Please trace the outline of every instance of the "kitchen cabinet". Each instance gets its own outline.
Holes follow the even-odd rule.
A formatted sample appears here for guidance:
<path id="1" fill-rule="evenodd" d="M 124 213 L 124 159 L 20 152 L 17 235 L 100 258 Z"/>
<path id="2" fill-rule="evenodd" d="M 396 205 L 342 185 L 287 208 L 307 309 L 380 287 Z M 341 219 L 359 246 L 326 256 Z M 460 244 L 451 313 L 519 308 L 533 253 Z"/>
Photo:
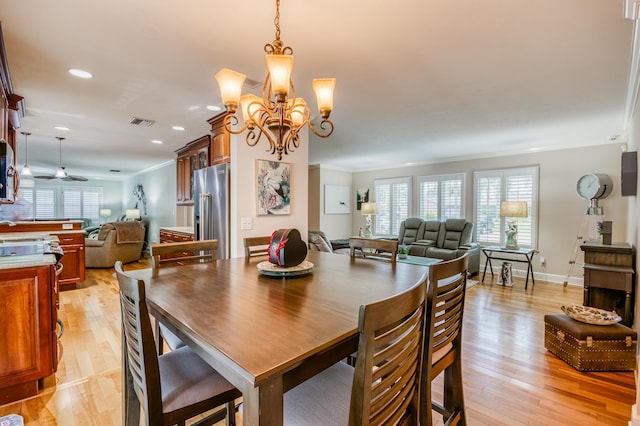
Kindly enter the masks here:
<path id="1" fill-rule="evenodd" d="M 185 242 L 194 241 L 194 235 L 192 229 L 188 228 L 160 228 L 159 235 L 160 233 L 160 243 Z M 175 257 L 183 257 L 187 256 L 194 255 L 194 253 L 183 252 L 182 254 L 172 254 L 162 255 L 160 259 L 165 259 Z"/>
<path id="2" fill-rule="evenodd" d="M 60 261 L 63 266 L 59 279 L 59 284 L 61 287 L 74 286 L 77 282 L 81 282 L 85 280 L 85 232 L 78 232 L 72 233 L 66 232 L 64 233 L 51 233 L 58 238 L 60 247 L 63 249 L 64 255 Z"/>
<path id="3" fill-rule="evenodd" d="M 176 191 L 178 205 L 193 205 L 193 171 L 210 166 L 210 145 L 211 139 L 209 135 L 205 135 L 195 140 L 190 142 L 183 147 L 176 151 L 177 156 L 176 163 L 176 170 L 177 174 L 176 179 L 177 184 Z"/>
<path id="4" fill-rule="evenodd" d="M 0 405 L 35 395 L 38 391 L 38 381 L 56 372 L 58 361 L 56 329 L 57 321 L 57 296 L 56 265 L 44 265 L 24 268 L 0 269 L 0 308 L 3 318 L 0 322 L 0 393 Z"/>
<path id="5" fill-rule="evenodd" d="M 224 112 L 213 117 L 206 121 L 211 125 L 211 151 L 210 155 L 211 159 L 210 164 L 212 165 L 230 162 L 231 155 L 230 150 L 230 133 L 225 128 L 224 121 L 228 113 Z"/>

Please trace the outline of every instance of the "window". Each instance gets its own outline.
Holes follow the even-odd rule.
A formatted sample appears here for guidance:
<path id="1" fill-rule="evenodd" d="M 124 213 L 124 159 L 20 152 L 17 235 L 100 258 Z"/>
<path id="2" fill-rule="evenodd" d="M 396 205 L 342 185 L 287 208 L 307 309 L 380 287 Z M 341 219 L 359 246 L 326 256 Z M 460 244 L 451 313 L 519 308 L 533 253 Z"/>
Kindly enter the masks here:
<path id="1" fill-rule="evenodd" d="M 500 201 L 526 201 L 528 209 L 528 218 L 517 218 L 518 230 L 518 244 L 523 247 L 537 247 L 537 213 L 538 191 L 538 166 L 531 167 L 475 172 L 474 177 L 474 218 L 477 242 L 488 244 L 504 245 L 506 238 L 505 231 L 507 218 L 500 217 Z"/>
<path id="2" fill-rule="evenodd" d="M 397 236 L 399 233 L 400 223 L 409 216 L 411 197 L 411 177 L 404 178 L 382 179 L 375 181 L 375 201 L 377 205 L 378 212 L 375 217 L 374 232 L 376 235 L 387 236 Z"/>
<path id="3" fill-rule="evenodd" d="M 63 190 L 63 216 L 66 218 L 85 218 L 95 220 L 99 220 L 100 196 L 100 188 L 77 188 L 79 187 L 68 188 L 64 187 Z"/>
<path id="4" fill-rule="evenodd" d="M 44 219 L 71 218 L 75 219 L 84 218 L 95 220 L 100 220 L 99 212 L 102 196 L 102 189 L 91 187 L 66 187 L 54 186 L 56 187 L 32 188 L 23 188 L 21 191 L 24 202 L 23 215 L 25 219 Z"/>
<path id="5" fill-rule="evenodd" d="M 464 182 L 464 174 L 451 174 L 447 175 L 418 177 L 418 216 L 425 220 L 445 220 L 451 218 L 463 218 Z"/>

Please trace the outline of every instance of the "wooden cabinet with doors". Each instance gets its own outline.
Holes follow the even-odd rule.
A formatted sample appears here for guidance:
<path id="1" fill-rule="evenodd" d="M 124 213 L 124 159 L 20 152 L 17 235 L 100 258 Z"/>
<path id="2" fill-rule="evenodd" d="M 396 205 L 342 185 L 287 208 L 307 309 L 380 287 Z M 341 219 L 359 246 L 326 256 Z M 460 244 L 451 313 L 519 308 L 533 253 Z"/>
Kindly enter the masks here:
<path id="1" fill-rule="evenodd" d="M 206 121 L 211 125 L 211 152 L 210 156 L 211 160 L 211 165 L 230 162 L 231 155 L 230 150 L 230 133 L 225 128 L 224 123 L 225 117 L 229 114 L 225 112 L 213 117 Z"/>
<path id="2" fill-rule="evenodd" d="M 77 232 L 51 233 L 58 238 L 60 246 L 65 254 L 59 262 L 64 266 L 59 277 L 59 284 L 61 287 L 68 286 L 75 286 L 76 282 L 81 282 L 85 280 L 85 232 Z"/>
<path id="3" fill-rule="evenodd" d="M 206 135 L 190 142 L 183 147 L 176 151 L 177 156 L 176 163 L 177 176 L 176 177 L 177 184 L 176 191 L 178 205 L 193 205 L 193 171 L 210 166 L 211 165 L 209 153 L 210 147 L 210 136 Z"/>
<path id="4" fill-rule="evenodd" d="M 38 381 L 56 372 L 58 362 L 56 329 L 57 321 L 57 302 L 56 265 L 44 265 L 31 267 L 0 269 L 0 310 L 3 314 L 3 319 L 0 323 L 0 360 L 0 405 L 36 395 L 38 391 Z"/>
<path id="5" fill-rule="evenodd" d="M 195 240 L 192 228 L 184 227 L 179 227 L 177 228 L 174 227 L 170 228 L 160 228 L 159 235 L 160 239 L 160 243 L 164 243 L 187 242 Z M 166 254 L 161 256 L 161 259 L 165 259 L 175 257 L 180 257 L 192 255 L 195 253 L 188 253 L 186 252 L 181 254 Z"/>

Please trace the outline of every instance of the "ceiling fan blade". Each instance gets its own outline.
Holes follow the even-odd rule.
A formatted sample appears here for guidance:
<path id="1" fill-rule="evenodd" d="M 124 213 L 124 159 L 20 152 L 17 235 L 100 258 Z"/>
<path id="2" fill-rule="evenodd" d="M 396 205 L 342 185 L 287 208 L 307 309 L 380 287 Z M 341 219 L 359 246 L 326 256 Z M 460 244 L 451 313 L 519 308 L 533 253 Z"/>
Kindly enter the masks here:
<path id="1" fill-rule="evenodd" d="M 46 179 L 51 180 L 49 179 L 53 179 L 57 178 L 53 175 L 41 175 L 37 176 L 34 176 L 34 178 L 39 179 Z"/>
<path id="2" fill-rule="evenodd" d="M 88 181 L 88 178 L 82 177 L 83 176 L 68 175 L 67 177 L 63 178 L 62 179 L 62 180 L 69 181 Z"/>

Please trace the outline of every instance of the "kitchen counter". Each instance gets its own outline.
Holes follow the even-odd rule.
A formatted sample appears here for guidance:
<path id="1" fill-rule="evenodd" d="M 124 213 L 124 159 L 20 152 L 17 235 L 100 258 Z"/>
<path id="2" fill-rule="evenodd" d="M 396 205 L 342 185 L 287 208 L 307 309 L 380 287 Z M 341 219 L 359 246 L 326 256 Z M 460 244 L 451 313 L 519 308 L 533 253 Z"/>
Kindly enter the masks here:
<path id="1" fill-rule="evenodd" d="M 52 265 L 56 264 L 56 257 L 52 254 L 32 254 L 9 256 L 0 256 L 0 270 L 10 269 L 25 268 Z M 3 243 L 14 244 L 24 242 L 26 243 L 33 240 L 43 240 L 49 242 L 58 242 L 58 237 L 45 232 L 15 232 L 13 233 L 0 233 L 0 247 Z"/>

